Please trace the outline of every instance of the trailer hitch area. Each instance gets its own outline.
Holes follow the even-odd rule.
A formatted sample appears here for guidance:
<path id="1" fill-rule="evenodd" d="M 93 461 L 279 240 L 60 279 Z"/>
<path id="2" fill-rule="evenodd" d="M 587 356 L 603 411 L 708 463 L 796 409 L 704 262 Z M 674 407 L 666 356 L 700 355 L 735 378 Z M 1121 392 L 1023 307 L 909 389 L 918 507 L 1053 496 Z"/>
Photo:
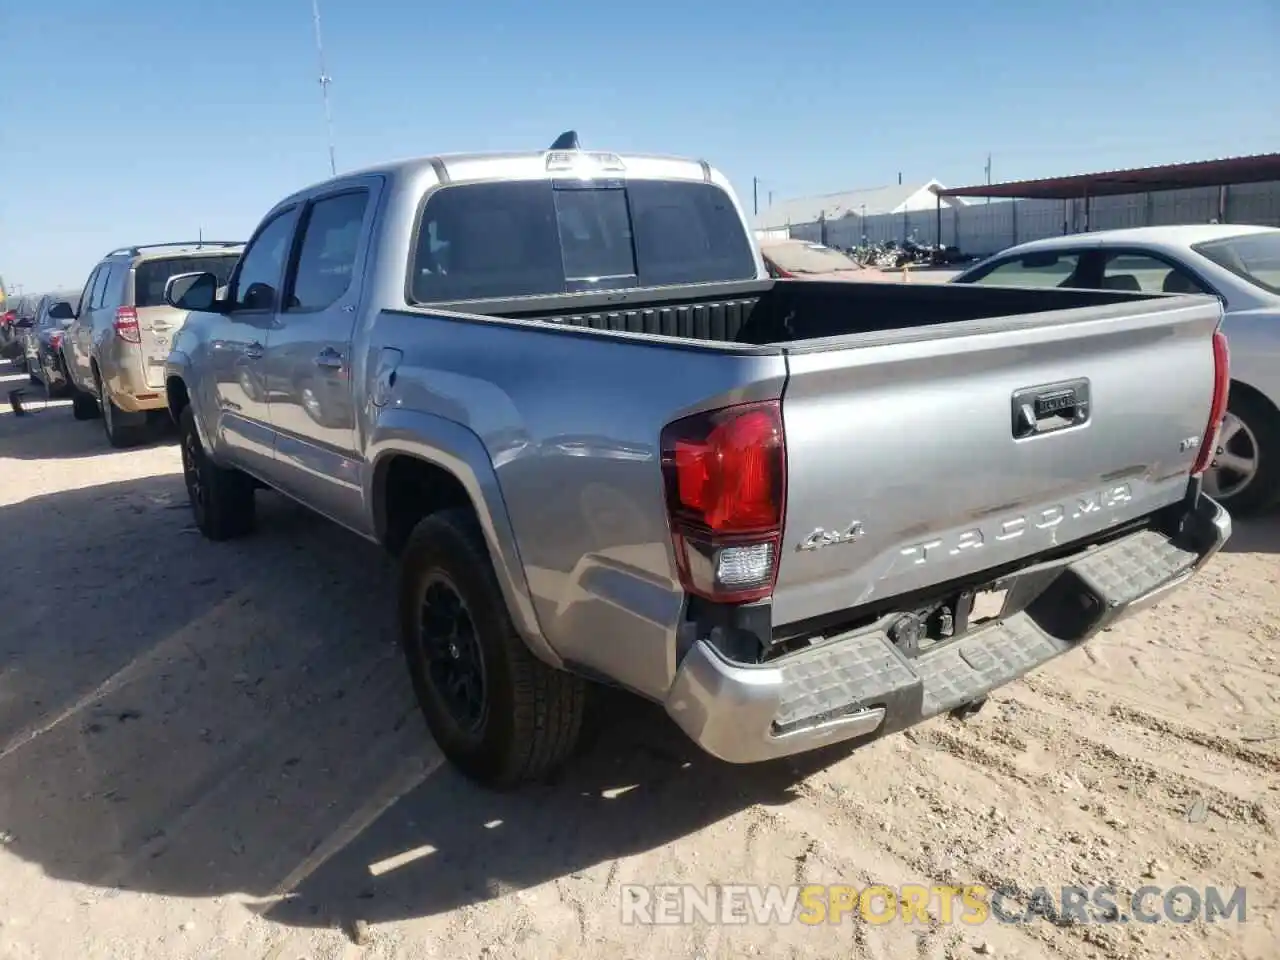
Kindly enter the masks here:
<path id="1" fill-rule="evenodd" d="M 974 716 L 981 711 L 988 701 L 988 697 L 984 696 L 953 709 L 949 712 L 949 716 L 953 719 L 963 722 Z"/>

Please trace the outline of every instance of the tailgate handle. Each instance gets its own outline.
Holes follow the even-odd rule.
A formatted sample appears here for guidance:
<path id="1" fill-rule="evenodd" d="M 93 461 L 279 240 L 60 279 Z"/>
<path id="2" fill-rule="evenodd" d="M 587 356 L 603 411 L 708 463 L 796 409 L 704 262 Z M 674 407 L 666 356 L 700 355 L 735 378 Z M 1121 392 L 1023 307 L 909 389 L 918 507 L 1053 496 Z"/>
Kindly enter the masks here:
<path id="1" fill-rule="evenodd" d="M 1084 425 L 1090 417 L 1090 384 L 1088 379 L 1073 380 L 1024 388 L 1014 392 L 1011 399 L 1012 431 L 1015 439 L 1024 439 Z"/>

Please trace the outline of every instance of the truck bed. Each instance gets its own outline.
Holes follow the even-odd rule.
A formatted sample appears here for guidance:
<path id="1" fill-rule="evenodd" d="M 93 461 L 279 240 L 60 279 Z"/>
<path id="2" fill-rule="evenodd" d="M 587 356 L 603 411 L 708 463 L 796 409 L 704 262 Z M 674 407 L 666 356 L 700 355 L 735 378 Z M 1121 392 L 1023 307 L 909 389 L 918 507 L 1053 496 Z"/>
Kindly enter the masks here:
<path id="1" fill-rule="evenodd" d="M 664 697 L 674 671 L 671 643 L 682 598 L 674 578 L 656 444 L 665 424 L 696 412 L 744 402 L 778 401 L 785 435 L 786 480 L 779 560 L 769 606 L 769 629 L 778 643 L 830 629 L 910 598 L 984 586 L 1011 566 L 1027 565 L 1068 545 L 1093 543 L 1182 501 L 1206 426 L 1216 382 L 1213 337 L 1222 306 L 1210 298 L 1110 291 L 780 280 L 663 291 L 620 291 L 594 296 L 441 304 L 383 314 L 380 342 L 414 344 L 398 388 L 405 405 L 460 421 L 482 438 L 494 462 L 538 615 L 549 641 L 565 660 L 652 696 Z M 598 637 L 626 635 L 630 645 L 599 643 Z M 473 322 L 474 314 L 526 323 Z M 567 335 L 582 328 L 602 331 L 596 336 Z"/>
<path id="2" fill-rule="evenodd" d="M 759 346 L 895 330 L 899 331 L 958 322 L 1139 302 L 1156 297 L 1124 291 L 991 287 L 972 285 L 775 280 L 666 290 L 657 298 L 652 290 L 617 292 L 591 297 L 541 298 L 533 308 L 529 299 L 440 304 L 433 307 L 464 313 L 548 322 L 587 329 Z"/>
<path id="3" fill-rule="evenodd" d="M 581 299 L 528 309 L 529 301 L 499 306 L 490 315 L 613 331 L 782 349 L 788 375 L 781 394 L 789 469 L 785 528 L 793 546 L 811 531 L 843 530 L 855 523 L 864 531 L 855 543 L 818 550 L 787 550 L 780 565 L 773 601 L 774 627 L 869 604 L 1031 557 L 1152 513 L 1180 499 L 1196 449 L 1189 444 L 1203 433 L 1213 385 L 1211 334 L 1221 312 L 1208 298 L 1137 294 L 1123 291 L 779 280 L 719 287 L 713 292 L 671 291 L 659 301 L 641 291 L 617 293 L 585 310 Z M 1058 388 L 1083 405 L 1078 423 L 1046 421 L 1018 431 L 1018 397 L 1036 406 Z"/>

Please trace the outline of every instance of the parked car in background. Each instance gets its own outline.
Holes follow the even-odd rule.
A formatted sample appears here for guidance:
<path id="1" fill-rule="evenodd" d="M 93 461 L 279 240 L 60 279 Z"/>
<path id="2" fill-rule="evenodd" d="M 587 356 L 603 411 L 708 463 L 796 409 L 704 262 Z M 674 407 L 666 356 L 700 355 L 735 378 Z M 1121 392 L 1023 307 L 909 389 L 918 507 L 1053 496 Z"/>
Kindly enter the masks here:
<path id="1" fill-rule="evenodd" d="M 16 358 L 19 354 L 18 345 L 20 334 L 14 324 L 17 318 L 16 311 L 11 304 L 6 304 L 4 310 L 0 314 L 0 359 Z"/>
<path id="2" fill-rule="evenodd" d="M 109 442 L 119 448 L 142 440 L 148 419 L 167 417 L 164 368 L 171 340 L 185 320 L 185 313 L 168 305 L 163 298 L 168 279 L 178 274 L 206 271 L 225 284 L 243 247 L 239 242 L 200 241 L 139 245 L 120 248 L 109 253 L 92 269 L 61 343 L 73 401 L 73 414 L 78 420 L 101 416 Z"/>
<path id="3" fill-rule="evenodd" d="M 769 276 L 776 278 L 819 279 L 845 279 L 868 280 L 875 271 L 865 268 L 843 252 L 819 243 L 795 239 L 766 239 L 759 242 L 760 250 Z"/>
<path id="4" fill-rule="evenodd" d="M 407 666 L 428 725 L 445 754 L 472 778 L 499 787 L 542 776 L 569 757 L 583 728 L 587 679 L 605 680 L 656 700 L 697 744 L 729 762 L 761 761 L 843 741 L 858 743 L 963 708 L 1182 585 L 1230 536 L 1230 518 L 1199 486 L 1226 399 L 1228 375 L 1217 300 L 1127 293 L 770 279 L 727 178 L 703 161 L 580 151 L 569 133 L 547 152 L 420 158 L 339 176 L 280 200 L 257 227 L 222 296 L 211 273 L 174 277 L 166 298 L 190 315 L 169 352 L 167 394 L 180 429 L 184 477 L 196 527 L 211 541 L 244 536 L 255 526 L 255 490 L 269 485 L 399 556 L 398 623 Z M 296 376 L 302 359 L 327 383 L 313 416 Z M 262 368 L 255 394 L 238 373 Z"/>
<path id="5" fill-rule="evenodd" d="M 11 325 L 16 318 L 16 312 L 13 308 L 13 303 L 2 283 L 4 279 L 0 278 L 0 359 L 8 359 L 8 353 L 12 351 L 11 345 L 14 339 L 13 329 Z"/>
<path id="6" fill-rule="evenodd" d="M 23 345 L 23 332 L 33 324 L 39 295 L 26 294 L 9 298 L 8 303 L 9 307 L 4 314 L 5 320 L 0 321 L 0 357 L 15 360 L 20 367 L 25 369 L 26 361 Z"/>
<path id="7" fill-rule="evenodd" d="M 1045 286 L 1211 295 L 1223 301 L 1225 316 L 1223 327 L 1230 347 L 1232 380 L 1228 408 L 1211 467 L 1205 477 L 1205 490 L 1234 512 L 1246 513 L 1272 506 L 1280 497 L 1280 228 L 1228 224 L 1199 224 L 1118 230 L 1054 237 L 1015 246 L 979 263 L 953 279 L 952 283 L 1015 286 Z"/>
<path id="8" fill-rule="evenodd" d="M 23 343 L 27 369 L 32 381 L 43 385 L 50 395 L 60 395 L 70 389 L 62 357 L 62 343 L 66 329 L 71 322 L 80 299 L 80 291 L 70 290 L 41 295 L 38 301 L 33 324 L 23 330 Z M 71 310 L 54 311 L 55 306 L 61 303 L 70 304 Z"/>

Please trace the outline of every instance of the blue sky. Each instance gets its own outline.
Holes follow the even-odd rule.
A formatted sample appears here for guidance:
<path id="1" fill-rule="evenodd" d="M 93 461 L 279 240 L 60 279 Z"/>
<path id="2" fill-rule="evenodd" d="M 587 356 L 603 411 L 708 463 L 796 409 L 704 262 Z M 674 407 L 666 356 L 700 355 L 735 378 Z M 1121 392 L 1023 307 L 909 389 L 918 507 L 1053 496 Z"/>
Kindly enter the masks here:
<path id="1" fill-rule="evenodd" d="M 698 155 L 723 168 L 749 205 L 753 175 L 779 198 L 936 176 L 949 185 L 981 181 L 988 150 L 997 180 L 1280 150 L 1280 4 L 1273 0 L 1014 3 L 1010 0 L 905 0 L 901 4 L 742 0 L 660 1 L 626 5 L 544 2 L 415 3 L 408 0 L 320 0 L 340 170 L 409 155 L 477 149 L 544 148 L 563 128 L 577 128 L 586 146 Z M 48 0 L 43 4 L 5 0 L 0 22 L 3 142 L 0 146 L 0 277 L 29 291 L 81 284 L 95 260 L 114 245 L 191 237 L 244 238 L 276 199 L 329 173 L 309 0 L 128 0 Z"/>

